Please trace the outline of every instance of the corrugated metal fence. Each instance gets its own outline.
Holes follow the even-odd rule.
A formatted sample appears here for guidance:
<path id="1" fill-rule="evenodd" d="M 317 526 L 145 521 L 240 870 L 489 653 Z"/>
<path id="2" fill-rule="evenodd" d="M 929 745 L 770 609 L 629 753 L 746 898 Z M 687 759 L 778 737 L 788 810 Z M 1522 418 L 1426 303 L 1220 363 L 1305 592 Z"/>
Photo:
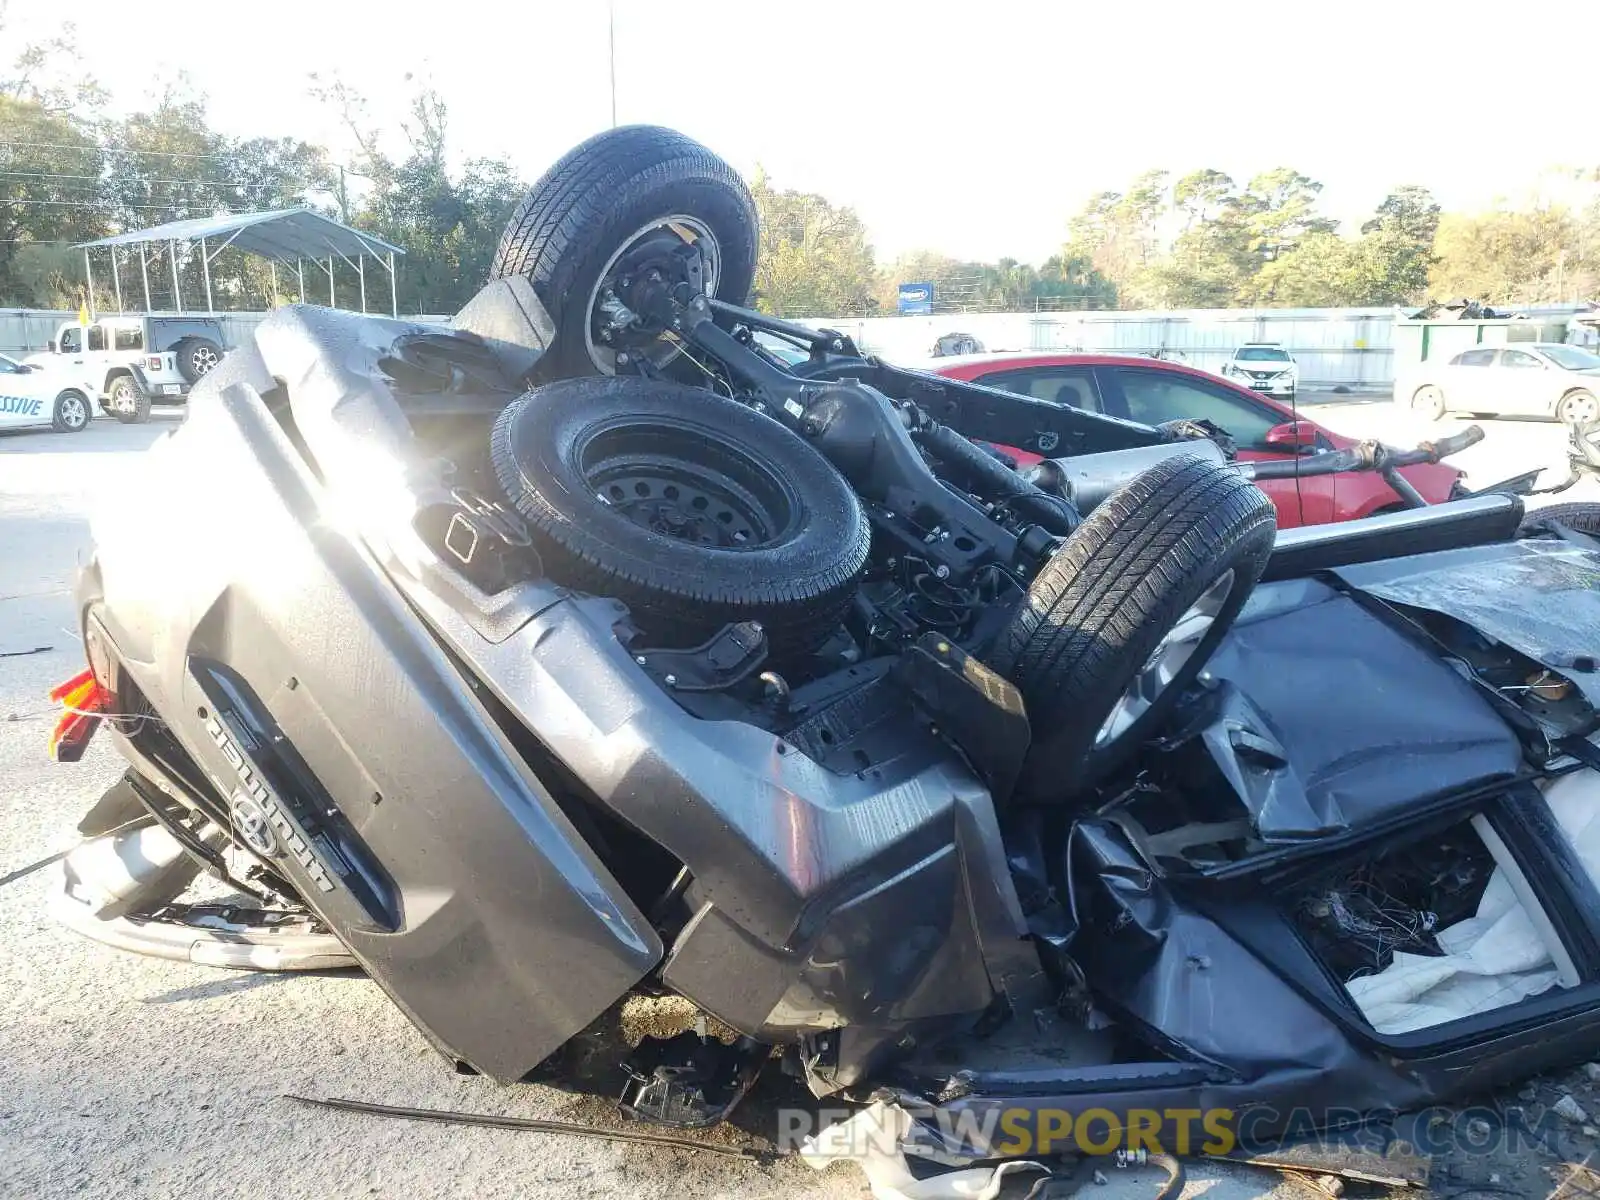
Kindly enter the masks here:
<path id="1" fill-rule="evenodd" d="M 987 350 L 1180 351 L 1191 365 L 1217 370 L 1237 346 L 1247 341 L 1276 341 L 1298 359 L 1305 384 L 1387 388 L 1393 380 L 1393 309 L 1351 309 L 1196 310 L 1163 312 L 1100 312 L 1037 314 L 994 314 L 808 320 L 806 324 L 836 328 L 850 335 L 865 350 L 906 364 L 928 359 L 936 339 L 951 332 L 976 336 Z M 0 351 L 42 351 L 61 323 L 75 319 L 75 313 L 34 310 L 0 310 Z M 234 312 L 217 314 L 230 347 L 249 337 L 266 313 Z M 413 319 L 439 323 L 447 318 L 430 316 Z"/>
<path id="2" fill-rule="evenodd" d="M 1059 350 L 1136 352 L 1179 351 L 1190 365 L 1217 371 L 1237 346 L 1250 341 L 1277 341 L 1299 361 L 1303 382 L 1312 385 L 1388 388 L 1393 381 L 1393 310 L 1386 307 L 1358 309 L 1313 309 L 1129 311 L 1040 314 L 969 314 L 804 321 L 809 326 L 834 328 L 850 335 L 862 349 L 894 361 L 909 363 L 929 358 L 937 338 L 952 333 L 972 334 L 989 351 Z"/>

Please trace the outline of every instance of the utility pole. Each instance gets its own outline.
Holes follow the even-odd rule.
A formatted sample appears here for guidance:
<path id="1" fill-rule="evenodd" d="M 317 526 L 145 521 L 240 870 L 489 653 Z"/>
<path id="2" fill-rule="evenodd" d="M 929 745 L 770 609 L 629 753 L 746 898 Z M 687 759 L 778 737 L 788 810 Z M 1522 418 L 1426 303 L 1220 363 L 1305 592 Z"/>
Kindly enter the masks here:
<path id="1" fill-rule="evenodd" d="M 614 22 L 614 8 L 615 0 L 608 0 L 608 30 L 610 85 L 611 115 L 611 128 L 617 128 L 616 83 Z"/>

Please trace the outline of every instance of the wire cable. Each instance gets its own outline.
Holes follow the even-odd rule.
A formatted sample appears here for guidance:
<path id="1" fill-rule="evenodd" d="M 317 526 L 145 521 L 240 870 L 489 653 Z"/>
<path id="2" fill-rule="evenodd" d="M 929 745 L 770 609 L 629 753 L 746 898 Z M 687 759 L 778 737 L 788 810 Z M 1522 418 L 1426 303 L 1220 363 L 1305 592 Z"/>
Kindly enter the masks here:
<path id="1" fill-rule="evenodd" d="M 688 1138 L 630 1130 L 618 1130 L 557 1120 L 522 1118 L 492 1114 L 394 1106 L 344 1098 L 315 1098 L 285 1093 L 282 1098 L 303 1104 L 379 1116 L 454 1124 L 473 1125 L 567 1135 L 611 1141 L 662 1146 L 723 1156 L 763 1161 L 769 1156 L 755 1150 L 706 1142 Z"/>
<path id="2" fill-rule="evenodd" d="M 223 160 L 236 161 L 236 154 L 226 153 L 204 153 L 151 150 L 112 146 L 52 143 L 45 143 L 0 139 L 0 147 L 75 151 L 86 154 L 114 154 L 196 160 Z"/>
<path id="3" fill-rule="evenodd" d="M 107 175 L 69 174 L 48 172 L 0 170 L 0 177 L 86 181 L 100 183 L 109 182 Z M 143 186 L 151 184 L 185 186 L 248 186 L 247 181 L 223 179 L 205 179 L 201 178 L 184 180 L 164 179 L 151 179 L 140 176 L 128 182 Z"/>
<path id="4" fill-rule="evenodd" d="M 0 199 L 0 206 L 57 207 L 99 209 L 128 209 L 144 211 L 170 212 L 183 205 L 177 203 L 161 204 L 128 204 L 114 200 L 106 199 L 95 201 L 70 201 L 15 199 Z M 210 213 L 206 216 L 222 216 L 237 215 L 231 213 Z"/>

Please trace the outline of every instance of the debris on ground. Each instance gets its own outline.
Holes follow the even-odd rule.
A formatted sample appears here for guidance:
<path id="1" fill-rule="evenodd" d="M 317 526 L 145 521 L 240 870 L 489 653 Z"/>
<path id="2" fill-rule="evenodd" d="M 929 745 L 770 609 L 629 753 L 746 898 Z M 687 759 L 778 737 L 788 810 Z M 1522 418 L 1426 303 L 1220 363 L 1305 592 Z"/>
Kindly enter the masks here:
<path id="1" fill-rule="evenodd" d="M 1575 1124 L 1585 1124 L 1588 1120 L 1588 1113 L 1571 1094 L 1563 1094 L 1552 1106 L 1552 1111 L 1566 1120 Z"/>
<path id="2" fill-rule="evenodd" d="M 648 1037 L 664 1041 L 686 1032 L 697 1032 L 728 1045 L 736 1043 L 742 1035 L 724 1022 L 705 1013 L 686 997 L 674 994 L 651 996 L 636 993 L 629 996 L 621 1006 L 620 1025 L 624 1039 L 629 1046 L 637 1046 Z"/>
<path id="3" fill-rule="evenodd" d="M 1050 1165 L 1030 1159 L 1010 1159 L 995 1165 L 954 1170 L 927 1178 L 916 1177 L 901 1147 L 912 1130 L 913 1118 L 900 1106 L 877 1101 L 843 1121 L 835 1124 L 804 1140 L 799 1154 L 815 1170 L 823 1171 L 837 1161 L 855 1162 L 865 1176 L 874 1200 L 994 1200 L 1010 1175 L 1043 1176 L 1036 1183 L 1048 1182 L 1056 1173 Z M 1105 1176 L 1097 1170 L 1093 1173 L 1096 1183 L 1105 1183 Z"/>
<path id="4" fill-rule="evenodd" d="M 1387 1145 L 1313 1143 L 1288 1145 L 1257 1153 L 1242 1152 L 1223 1156 L 1206 1156 L 1214 1161 L 1265 1168 L 1307 1179 L 1326 1192 L 1331 1185 L 1323 1181 L 1349 1182 L 1380 1186 L 1392 1189 L 1425 1188 L 1430 1183 L 1431 1165 L 1427 1157 L 1398 1143 Z"/>

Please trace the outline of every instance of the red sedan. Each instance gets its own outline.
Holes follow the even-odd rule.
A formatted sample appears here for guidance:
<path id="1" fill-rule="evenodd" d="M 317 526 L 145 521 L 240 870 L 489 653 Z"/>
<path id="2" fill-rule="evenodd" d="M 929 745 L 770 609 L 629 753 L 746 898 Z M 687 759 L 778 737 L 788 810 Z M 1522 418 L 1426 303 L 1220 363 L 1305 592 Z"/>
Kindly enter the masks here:
<path id="1" fill-rule="evenodd" d="M 1170 362 L 1128 356 L 1043 352 L 962 356 L 935 361 L 929 369 L 945 377 L 984 384 L 1091 411 L 1151 424 L 1184 418 L 1210 420 L 1233 435 L 1240 460 L 1253 461 L 1293 458 L 1296 454 L 1346 448 L 1357 441 L 1326 429 L 1282 403 L 1205 372 Z M 1276 505 L 1279 528 L 1351 520 L 1402 507 L 1395 493 L 1374 473 L 1364 472 L 1262 482 L 1258 484 Z M 1405 468 L 1402 473 L 1431 504 L 1447 500 L 1462 472 L 1440 463 Z M 1023 448 L 1005 448 L 1027 464 L 1041 457 Z"/>

